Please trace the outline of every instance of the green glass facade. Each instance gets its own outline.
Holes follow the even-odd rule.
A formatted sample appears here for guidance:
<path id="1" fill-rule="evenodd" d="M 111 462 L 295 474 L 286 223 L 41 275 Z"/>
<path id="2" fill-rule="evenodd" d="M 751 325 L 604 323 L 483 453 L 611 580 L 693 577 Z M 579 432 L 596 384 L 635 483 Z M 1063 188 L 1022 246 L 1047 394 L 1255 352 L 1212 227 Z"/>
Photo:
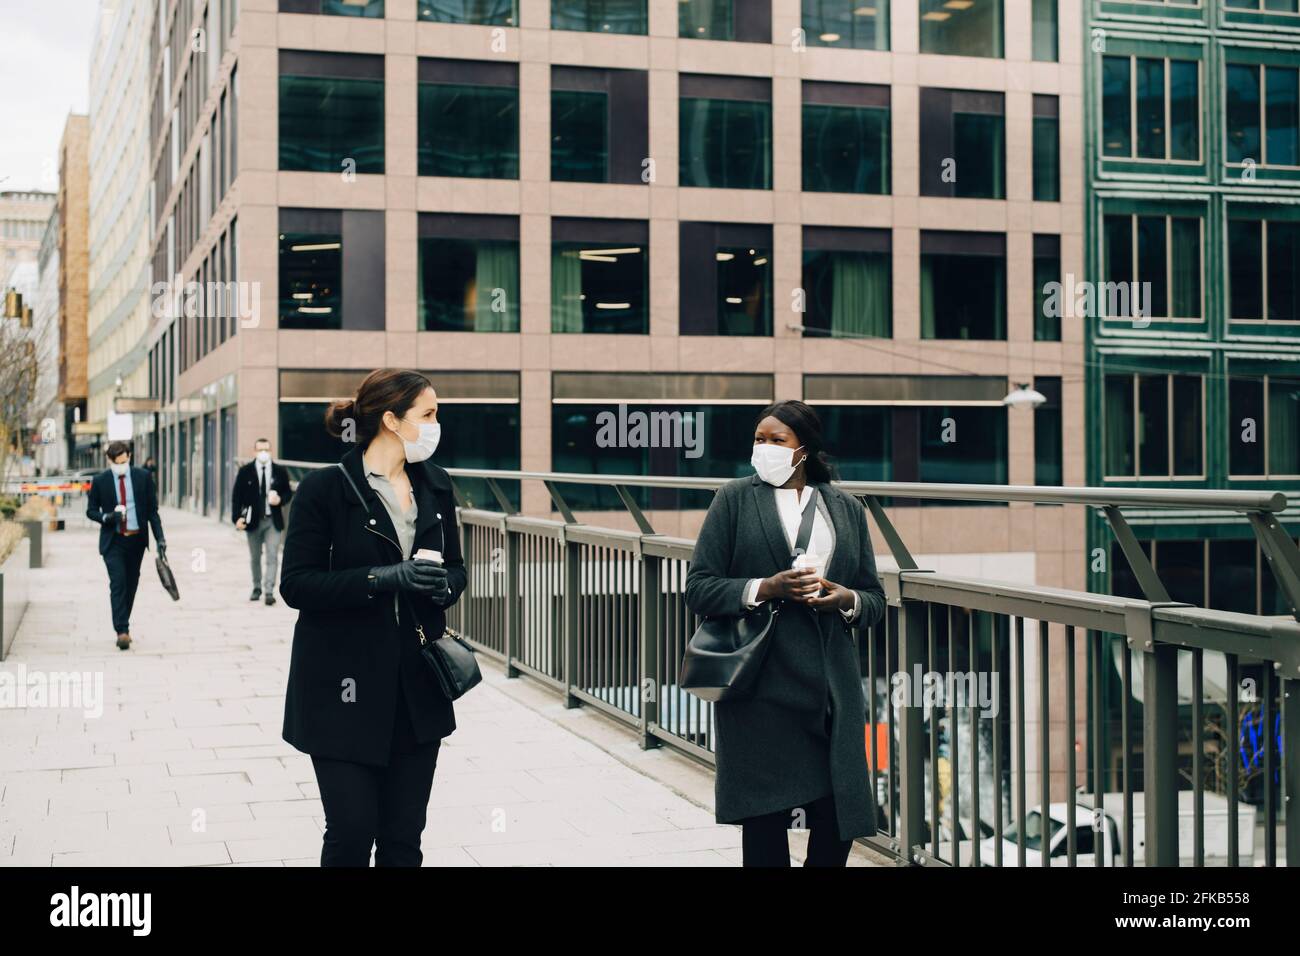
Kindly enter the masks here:
<path id="1" fill-rule="evenodd" d="M 1088 5 L 1088 53 L 1085 73 L 1087 265 L 1090 280 L 1127 285 L 1097 289 L 1097 314 L 1085 319 L 1087 331 L 1088 483 L 1166 487 L 1300 490 L 1300 299 L 1294 277 L 1300 254 L 1300 176 L 1297 111 L 1300 103 L 1300 17 L 1266 2 L 1262 8 L 1234 3 L 1114 3 L 1095 0 Z M 1197 514 L 1135 524 L 1135 534 L 1178 576 L 1171 541 L 1196 542 L 1187 560 L 1225 561 L 1235 546 L 1254 570 L 1256 549 L 1246 521 L 1208 523 Z M 1090 589 L 1124 593 L 1129 572 L 1122 558 L 1102 571 L 1091 561 Z M 1102 519 L 1090 518 L 1089 547 L 1109 550 L 1114 537 Z M 1208 600 L 1221 602 L 1230 591 L 1206 585 Z M 1300 525 L 1286 524 L 1294 537 Z"/>

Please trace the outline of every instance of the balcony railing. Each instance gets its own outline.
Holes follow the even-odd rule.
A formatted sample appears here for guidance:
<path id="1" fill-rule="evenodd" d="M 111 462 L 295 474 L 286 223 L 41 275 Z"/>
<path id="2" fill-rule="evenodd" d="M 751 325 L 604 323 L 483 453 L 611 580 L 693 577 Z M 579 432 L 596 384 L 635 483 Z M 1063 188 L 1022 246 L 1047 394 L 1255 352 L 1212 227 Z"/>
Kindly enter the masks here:
<path id="1" fill-rule="evenodd" d="M 864 728 L 871 793 L 876 794 L 881 832 L 864 843 L 906 865 L 1231 865 L 1300 863 L 1300 552 L 1279 523 L 1287 498 L 1274 492 L 1029 487 L 844 481 L 835 484 L 864 502 L 897 565 L 879 570 L 889 606 L 880 623 L 857 634 L 869 724 Z M 562 695 L 567 706 L 591 706 L 633 729 L 645 747 L 666 745 L 713 763 L 713 709 L 676 686 L 684 648 L 698 621 L 685 604 L 685 581 L 695 542 L 656 533 L 630 491 L 636 488 L 715 490 L 728 480 L 465 469 L 453 468 L 469 583 L 449 622 L 514 677 L 525 674 Z M 943 574 L 919 567 L 881 503 L 898 499 L 1084 505 L 1103 513 L 1145 596 L 1139 599 Z M 1173 602 L 1121 512 L 1125 507 L 1242 514 L 1251 527 L 1293 617 L 1234 613 Z M 578 523 L 560 488 L 574 484 L 612 486 L 639 528 L 638 532 Z M 503 481 L 542 481 L 560 519 L 513 514 Z M 459 489 L 471 479 L 490 490 L 500 510 L 472 507 Z M 1113 668 L 1121 688 L 1117 728 L 1107 717 L 1103 694 Z M 916 677 L 958 692 L 942 696 L 902 693 Z"/>

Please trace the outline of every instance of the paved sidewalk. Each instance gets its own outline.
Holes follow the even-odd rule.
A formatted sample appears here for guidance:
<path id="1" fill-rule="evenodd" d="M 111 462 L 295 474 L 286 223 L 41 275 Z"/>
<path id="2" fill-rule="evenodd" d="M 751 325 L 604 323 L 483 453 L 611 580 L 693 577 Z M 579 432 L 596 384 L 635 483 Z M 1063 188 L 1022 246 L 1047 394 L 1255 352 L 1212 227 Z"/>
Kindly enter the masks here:
<path id="1" fill-rule="evenodd" d="M 79 672 L 103 675 L 103 716 L 86 716 L 80 708 L 0 708 L 0 865 L 318 865 L 323 818 L 310 761 L 279 739 L 294 611 L 280 602 L 273 607 L 248 602 L 249 575 L 246 545 L 232 527 L 167 509 L 163 516 L 182 599 L 174 604 L 159 585 L 147 554 L 132 624 L 133 648 L 117 651 L 110 621 L 106 572 L 97 553 L 95 529 L 74 517 L 67 531 L 48 535 L 47 568 L 36 573 L 32 600 L 3 671 Z M 547 716 L 552 707 L 484 661 L 485 682 L 456 705 L 459 729 L 443 742 L 423 843 L 426 865 L 738 865 L 739 829 L 714 825 L 711 812 L 641 771 L 563 725 L 600 717 Z M 680 758 L 654 752 L 645 756 L 663 767 Z"/>

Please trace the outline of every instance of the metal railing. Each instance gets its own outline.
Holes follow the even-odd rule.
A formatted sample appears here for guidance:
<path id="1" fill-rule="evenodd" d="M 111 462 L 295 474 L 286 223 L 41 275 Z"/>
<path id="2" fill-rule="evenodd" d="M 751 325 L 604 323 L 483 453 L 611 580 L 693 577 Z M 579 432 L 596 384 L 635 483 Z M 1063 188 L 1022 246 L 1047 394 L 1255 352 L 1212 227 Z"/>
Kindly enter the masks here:
<path id="1" fill-rule="evenodd" d="M 843 481 L 835 484 L 863 501 L 898 567 L 879 571 L 889 605 L 880 623 L 857 634 L 868 722 L 864 729 L 870 789 L 877 801 L 880 833 L 863 841 L 904 865 L 1238 865 L 1261 862 L 1300 864 L 1300 550 L 1279 523 L 1287 498 L 1274 492 L 945 485 Z M 713 708 L 676 686 L 684 648 L 699 619 L 685 606 L 685 581 L 695 542 L 656 533 L 631 491 L 637 488 L 715 490 L 728 480 L 452 468 L 470 583 L 448 622 L 513 676 L 526 675 L 561 693 L 567 706 L 592 706 L 637 732 L 644 748 L 664 744 L 713 763 Z M 986 503 L 1026 502 L 1088 506 L 1102 512 L 1145 597 L 1139 599 L 950 575 L 919 568 L 881 502 L 901 498 Z M 1126 507 L 1238 513 L 1249 523 L 1293 618 L 1213 610 L 1173 601 L 1121 512 Z M 612 486 L 639 528 L 632 532 L 578 523 L 560 488 L 570 484 Z M 542 481 L 560 519 L 516 514 L 501 485 L 504 481 Z M 489 490 L 500 510 L 473 507 L 460 490 L 470 480 Z M 1118 719 L 1107 717 L 1106 689 L 1118 683 Z M 932 694 L 912 694 L 918 676 Z"/>

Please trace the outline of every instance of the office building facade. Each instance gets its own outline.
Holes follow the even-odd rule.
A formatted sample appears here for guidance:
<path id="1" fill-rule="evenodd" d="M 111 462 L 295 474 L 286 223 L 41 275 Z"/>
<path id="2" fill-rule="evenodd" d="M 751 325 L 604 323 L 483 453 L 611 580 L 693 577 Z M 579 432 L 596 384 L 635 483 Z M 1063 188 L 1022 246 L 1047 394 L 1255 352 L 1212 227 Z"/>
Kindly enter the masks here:
<path id="1" fill-rule="evenodd" d="M 443 401 L 441 461 L 462 466 L 710 475 L 747 472 L 754 413 L 773 398 L 803 398 L 819 407 L 843 477 L 1029 484 L 1082 482 L 1082 328 L 1042 317 L 1042 282 L 1083 268 L 1083 186 L 1077 163 L 1082 106 L 1082 16 L 1076 3 L 980 0 L 964 5 L 645 0 L 525 2 L 161 2 L 151 37 L 152 280 L 234 290 L 223 304 L 175 295 L 176 316 L 153 317 L 146 341 L 159 428 L 145 440 L 161 454 L 165 500 L 220 515 L 234 460 L 265 434 L 283 459 L 329 461 L 341 450 L 320 428 L 325 401 L 349 393 L 369 369 L 394 363 L 429 371 Z M 898 508 L 897 523 L 914 550 L 952 568 L 996 561 L 1005 576 L 1080 586 L 1083 516 L 1074 508 L 1015 506 L 964 509 L 970 520 L 953 524 L 949 509 Z M 701 436 L 693 449 L 598 445 L 597 415 L 620 406 L 682 413 Z M 657 530 L 693 534 L 708 496 L 642 497 Z M 1022 382 L 1048 397 L 1039 410 L 1008 409 L 1001 400 Z M 573 489 L 578 514 L 619 507 L 611 493 Z M 550 507 L 544 488 L 525 487 L 518 505 L 534 514 Z"/>

